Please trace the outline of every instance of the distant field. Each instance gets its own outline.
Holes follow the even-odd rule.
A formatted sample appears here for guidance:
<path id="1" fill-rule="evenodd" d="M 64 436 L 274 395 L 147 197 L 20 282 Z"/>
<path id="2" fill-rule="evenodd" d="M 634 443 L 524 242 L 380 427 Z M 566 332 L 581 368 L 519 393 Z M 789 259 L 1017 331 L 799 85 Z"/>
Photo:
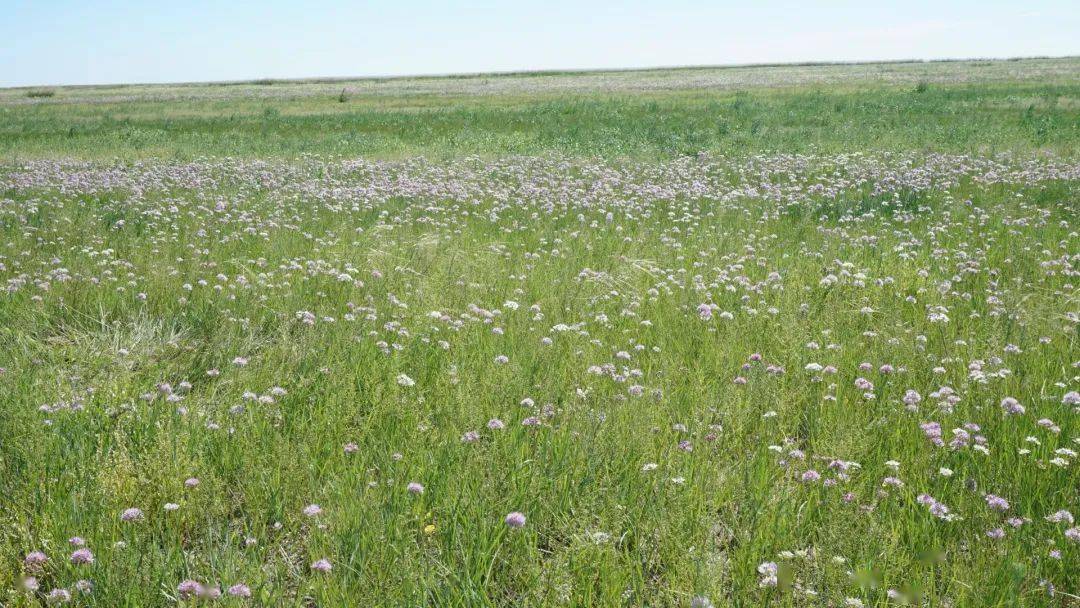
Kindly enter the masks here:
<path id="1" fill-rule="evenodd" d="M 0 89 L 0 606 L 152 606 L 652 607 L 801 606 L 1080 607 L 1080 58 L 1003 61 L 716 68 L 303 82 Z"/>
<path id="2" fill-rule="evenodd" d="M 355 80 L 328 83 L 274 82 L 270 84 L 168 85 L 0 90 L 0 158 L 48 157 L 193 159 L 201 156 L 292 157 L 303 155 L 391 158 L 421 155 L 447 158 L 467 154 L 491 156 L 557 153 L 578 156 L 666 158 L 706 151 L 740 154 L 762 151 L 811 152 L 905 149 L 987 154 L 1017 150 L 1075 155 L 1080 118 L 1080 59 L 687 69 L 590 73 Z"/>

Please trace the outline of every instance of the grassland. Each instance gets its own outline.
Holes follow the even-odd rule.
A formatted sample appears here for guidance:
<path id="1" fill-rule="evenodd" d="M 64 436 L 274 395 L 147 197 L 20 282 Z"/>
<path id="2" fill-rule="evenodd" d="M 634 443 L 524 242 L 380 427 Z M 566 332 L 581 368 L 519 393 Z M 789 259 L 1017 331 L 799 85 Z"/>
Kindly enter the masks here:
<path id="1" fill-rule="evenodd" d="M 0 91 L 0 157 L 69 157 L 98 159 L 159 157 L 186 160 L 206 156 L 293 158 L 302 155 L 390 158 L 560 154 L 589 157 L 668 158 L 703 151 L 745 155 L 761 151 L 830 153 L 896 149 L 988 154 L 1011 150 L 1075 155 L 1080 119 L 1080 59 L 989 62 L 989 67 L 960 63 L 659 71 L 537 76 L 516 76 L 298 84 L 259 84 L 77 88 L 56 90 L 52 98 L 27 97 L 38 89 Z"/>
<path id="2" fill-rule="evenodd" d="M 1080 602 L 1080 291 L 1080 59 L 726 68 L 342 81 L 15 89 L 0 91 L 0 600 L 0 605 L 168 606 L 1072 606 Z"/>

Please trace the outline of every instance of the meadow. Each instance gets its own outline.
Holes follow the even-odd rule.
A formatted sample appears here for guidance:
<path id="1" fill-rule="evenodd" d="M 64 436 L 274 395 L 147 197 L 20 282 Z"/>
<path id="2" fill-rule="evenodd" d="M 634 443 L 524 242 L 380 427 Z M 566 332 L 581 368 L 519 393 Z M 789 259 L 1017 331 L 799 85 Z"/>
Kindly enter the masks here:
<path id="1" fill-rule="evenodd" d="M 389 79 L 6 89 L 0 95 L 0 606 L 902 606 L 1080 606 L 1080 58 L 996 61 L 717 68 Z"/>

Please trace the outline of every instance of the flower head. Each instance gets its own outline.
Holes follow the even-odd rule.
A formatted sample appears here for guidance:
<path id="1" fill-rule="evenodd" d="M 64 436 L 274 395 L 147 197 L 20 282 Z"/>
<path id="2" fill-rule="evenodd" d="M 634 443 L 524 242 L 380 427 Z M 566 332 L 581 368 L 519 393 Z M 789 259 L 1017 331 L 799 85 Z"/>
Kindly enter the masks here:
<path id="1" fill-rule="evenodd" d="M 71 563 L 76 565 L 91 564 L 94 562 L 94 556 L 90 549 L 84 547 L 76 550 L 71 554 L 70 559 Z"/>
<path id="2" fill-rule="evenodd" d="M 329 573 L 333 567 L 330 561 L 325 558 L 323 558 L 316 561 L 311 564 L 311 569 L 318 572 L 325 573 Z"/>
<path id="3" fill-rule="evenodd" d="M 246 584 L 238 583 L 229 587 L 227 591 L 228 595 L 235 597 L 250 598 L 252 594 L 250 588 Z"/>

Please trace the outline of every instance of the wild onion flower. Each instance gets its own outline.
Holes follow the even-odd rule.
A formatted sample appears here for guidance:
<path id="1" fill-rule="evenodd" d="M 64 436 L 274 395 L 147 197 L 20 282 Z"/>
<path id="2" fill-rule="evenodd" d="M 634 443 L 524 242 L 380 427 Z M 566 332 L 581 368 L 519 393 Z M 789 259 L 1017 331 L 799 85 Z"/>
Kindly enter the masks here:
<path id="1" fill-rule="evenodd" d="M 1025 413 L 1025 409 L 1015 398 L 1009 397 L 1005 397 L 1001 402 L 1001 407 L 1007 415 L 1020 415 Z"/>
<path id="2" fill-rule="evenodd" d="M 71 593 L 67 589 L 57 588 L 51 591 L 46 597 L 46 602 L 53 605 L 67 603 L 71 601 L 72 597 Z"/>
<path id="3" fill-rule="evenodd" d="M 94 561 L 94 556 L 90 549 L 84 547 L 76 550 L 70 555 L 70 563 L 77 565 L 92 564 Z"/>
<path id="4" fill-rule="evenodd" d="M 762 577 L 759 582 L 759 587 L 776 587 L 778 584 L 778 580 L 779 566 L 774 562 L 764 562 L 757 567 L 757 571 Z"/>
<path id="5" fill-rule="evenodd" d="M 311 569 L 318 572 L 325 573 L 329 573 L 333 567 L 330 561 L 325 558 L 323 558 L 316 561 L 311 564 Z"/>
<path id="6" fill-rule="evenodd" d="M 186 579 L 178 584 L 176 589 L 179 598 L 184 599 L 191 599 L 196 597 L 201 593 L 203 588 L 202 584 L 197 581 L 190 579 Z"/>
<path id="7" fill-rule="evenodd" d="M 43 566 L 48 560 L 47 555 L 41 551 L 32 551 L 25 556 L 24 563 L 26 566 L 31 568 Z"/>
<path id="8" fill-rule="evenodd" d="M 1068 510 L 1060 510 L 1046 517 L 1046 521 L 1053 523 L 1059 523 L 1064 522 L 1070 525 L 1074 523 L 1074 517 Z"/>

